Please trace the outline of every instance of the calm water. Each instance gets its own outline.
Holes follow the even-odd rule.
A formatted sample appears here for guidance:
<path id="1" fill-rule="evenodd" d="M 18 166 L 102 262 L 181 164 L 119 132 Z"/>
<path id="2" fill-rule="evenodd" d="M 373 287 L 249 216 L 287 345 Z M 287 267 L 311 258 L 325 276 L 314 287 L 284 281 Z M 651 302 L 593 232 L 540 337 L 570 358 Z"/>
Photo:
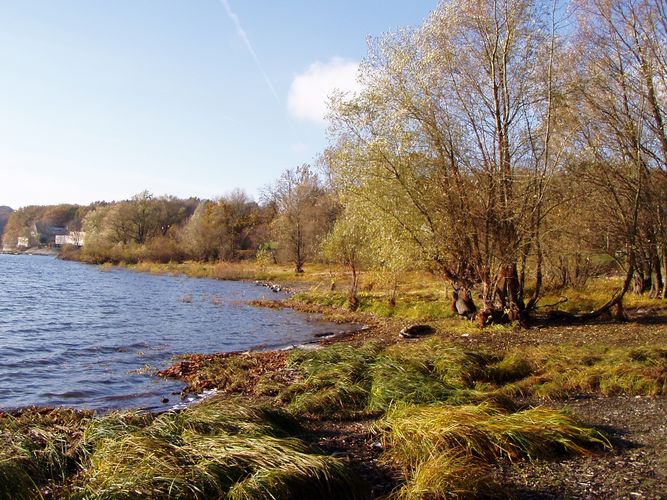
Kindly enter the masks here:
<path id="1" fill-rule="evenodd" d="M 0 255 L 0 410 L 29 405 L 69 406 L 104 410 L 129 407 L 157 409 L 180 402 L 180 397 L 172 394 L 181 390 L 182 384 L 150 375 L 154 370 L 168 366 L 173 355 L 191 352 L 205 353 L 242 350 L 258 346 L 275 347 L 311 341 L 315 334 L 341 328 L 293 311 L 249 307 L 244 301 L 262 298 L 278 298 L 282 296 L 250 283 L 140 274 L 118 269 L 102 271 L 96 267 L 44 257 Z M 160 402 L 165 397 L 171 401 L 166 405 Z"/>

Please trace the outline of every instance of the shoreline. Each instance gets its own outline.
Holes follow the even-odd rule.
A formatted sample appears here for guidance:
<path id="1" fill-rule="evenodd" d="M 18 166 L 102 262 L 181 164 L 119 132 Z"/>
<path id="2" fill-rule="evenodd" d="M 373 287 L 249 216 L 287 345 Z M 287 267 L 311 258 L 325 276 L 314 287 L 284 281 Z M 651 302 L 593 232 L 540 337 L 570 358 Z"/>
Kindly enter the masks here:
<path id="1" fill-rule="evenodd" d="M 601 496 L 620 498 L 631 494 L 646 495 L 664 493 L 660 465 L 667 456 L 667 411 L 667 399 L 662 395 L 603 395 L 594 391 L 589 395 L 572 392 L 552 399 L 540 397 L 514 399 L 519 408 L 550 408 L 576 416 L 581 425 L 603 430 L 612 444 L 612 449 L 596 448 L 586 455 L 533 461 L 502 461 L 492 469 L 494 481 L 514 498 L 551 498 Z M 212 354 L 192 354 L 164 370 L 187 384 L 189 395 L 202 394 L 206 396 L 196 404 L 176 405 L 170 409 L 145 417 L 151 423 L 183 413 L 183 419 L 193 412 L 214 410 L 225 412 L 224 408 L 270 407 L 283 410 L 290 409 L 304 430 L 295 436 L 309 446 L 316 446 L 328 457 L 347 456 L 350 467 L 368 482 L 372 492 L 368 498 L 380 498 L 406 482 L 405 472 L 395 464 L 387 465 L 384 457 L 389 448 L 376 434 L 377 413 L 351 413 L 344 418 L 295 411 L 293 391 L 307 383 L 295 360 L 312 358 L 302 349 L 262 351 L 241 351 Z M 398 334 L 402 321 L 378 321 L 337 339 L 323 339 L 313 343 L 319 347 L 315 352 L 326 356 L 327 351 L 355 353 L 374 343 L 387 352 L 411 352 L 437 342 L 451 349 L 472 353 L 506 353 L 517 349 L 521 351 L 565 349 L 565 353 L 575 361 L 580 356 L 566 346 L 579 344 L 581 353 L 589 353 L 586 345 L 620 345 L 630 353 L 642 352 L 650 346 L 665 345 L 666 322 L 645 325 L 640 323 L 579 325 L 575 327 L 559 326 L 512 332 L 481 331 L 473 335 L 450 331 L 436 323 L 436 334 L 425 339 L 401 339 Z M 111 416 L 96 416 L 83 410 L 28 408 L 14 418 L 52 420 L 70 419 L 88 424 Z M 119 413 L 120 418 L 139 418 L 140 413 L 130 410 Z M 588 356 L 596 359 L 601 356 L 594 350 Z"/>
<path id="2" fill-rule="evenodd" d="M 50 248 L 49 247 L 41 248 L 36 247 L 34 248 L 29 248 L 23 251 L 11 250 L 4 250 L 0 251 L 0 254 L 4 255 L 27 256 L 41 256 L 58 257 L 59 253 L 60 253 L 58 249 Z"/>
<path id="3" fill-rule="evenodd" d="M 364 325 L 351 331 L 332 331 L 333 337 L 314 338 L 307 343 L 211 354 L 188 354 L 155 375 L 178 379 L 186 385 L 181 395 L 205 398 L 141 417 L 142 412 L 127 410 L 112 416 L 122 422 L 140 420 L 135 429 L 114 431 L 90 453 L 125 444 L 127 440 L 158 436 L 163 422 L 174 424 L 194 417 L 203 419 L 177 438 L 189 445 L 191 428 L 203 433 L 232 409 L 240 411 L 221 428 L 241 430 L 248 415 L 269 407 L 302 427 L 287 436 L 317 450 L 326 461 L 345 457 L 344 466 L 368 483 L 371 492 L 359 498 L 382 498 L 399 488 L 410 487 L 417 473 L 396 451 L 400 448 L 387 426 L 399 412 L 441 411 L 452 424 L 463 414 L 467 426 L 491 407 L 496 419 L 521 419 L 523 415 L 545 415 L 549 419 L 530 428 L 554 431 L 572 425 L 596 439 L 574 454 L 564 450 L 535 459 L 520 453 L 466 465 L 466 471 L 482 470 L 486 475 L 460 477 L 495 485 L 511 498 L 653 497 L 667 494 L 667 340 L 667 315 L 661 302 L 647 315 L 638 307 L 628 309 L 631 321 L 622 323 L 600 321 L 587 324 L 547 325 L 525 329 L 500 326 L 481 329 L 469 322 L 444 318 L 427 321 L 433 332 L 424 338 L 400 338 L 399 331 L 414 321 L 404 317 L 385 318 L 368 312 L 350 312 L 315 301 L 305 294 L 294 300 L 258 301 L 254 305 L 322 314 L 324 319 Z M 79 448 L 78 434 L 109 421 L 110 415 L 88 417 L 84 410 L 26 408 L 16 419 L 57 421 L 68 418 L 80 422 L 65 434 Z M 41 491 L 74 491 L 83 479 L 100 473 L 84 453 L 74 476 L 63 476 L 55 490 L 46 484 Z M 407 433 L 439 424 L 437 415 L 423 420 L 407 420 Z M 263 434 L 254 441 L 272 442 L 273 436 Z M 205 439 L 224 440 L 217 432 Z M 412 446 L 434 439 L 430 437 L 417 440 Z M 446 457 L 460 453 L 445 450 Z M 452 402 L 449 391 L 456 391 Z"/>

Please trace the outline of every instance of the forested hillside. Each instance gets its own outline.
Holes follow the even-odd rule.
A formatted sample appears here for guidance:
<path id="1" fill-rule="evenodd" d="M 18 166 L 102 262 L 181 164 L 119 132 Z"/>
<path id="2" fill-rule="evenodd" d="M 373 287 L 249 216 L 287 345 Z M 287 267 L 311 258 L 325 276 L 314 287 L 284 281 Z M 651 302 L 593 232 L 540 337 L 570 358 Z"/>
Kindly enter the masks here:
<path id="1" fill-rule="evenodd" d="M 10 215 L 13 211 L 10 207 L 6 206 L 0 206 L 0 236 L 3 234 L 4 228 L 8 220 Z"/>

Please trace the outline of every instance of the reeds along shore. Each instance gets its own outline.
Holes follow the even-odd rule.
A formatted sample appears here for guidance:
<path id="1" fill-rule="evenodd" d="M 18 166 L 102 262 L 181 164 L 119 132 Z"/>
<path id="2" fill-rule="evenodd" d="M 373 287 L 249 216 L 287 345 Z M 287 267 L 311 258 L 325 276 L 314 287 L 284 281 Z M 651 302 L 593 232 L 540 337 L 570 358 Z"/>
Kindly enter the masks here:
<path id="1" fill-rule="evenodd" d="M 436 338 L 427 341 L 386 347 L 374 341 L 358 345 L 336 344 L 317 351 L 295 351 L 288 356 L 286 368 L 293 372 L 292 382 L 253 397 L 221 395 L 182 411 L 155 415 L 130 411 L 101 416 L 69 410 L 30 410 L 0 417 L 2 448 L 0 455 L 0 498 L 32 498 L 37 495 L 82 498 L 172 497 L 177 498 L 311 498 L 368 498 L 371 492 L 349 460 L 327 456 L 307 442 L 312 439 L 299 422 L 355 420 L 373 421 L 373 431 L 383 448 L 382 460 L 403 475 L 393 496 L 397 498 L 428 498 L 501 495 L 502 490 L 489 473 L 501 461 L 555 459 L 570 454 L 598 454 L 611 445 L 602 432 L 581 424 L 567 414 L 544 407 L 525 406 L 517 395 L 544 394 L 553 399 L 574 392 L 664 395 L 667 366 L 667 348 L 598 350 L 582 348 L 540 347 L 503 356 L 455 348 Z M 240 377 L 244 366 L 228 356 L 210 360 L 210 371 L 234 362 Z"/>
<path id="2" fill-rule="evenodd" d="M 156 415 L 131 410 L 102 416 L 68 409 L 28 409 L 12 414 L 0 413 L 0 498 L 370 498 L 380 490 L 394 498 L 439 498 L 507 496 L 494 471 L 503 464 L 536 460 L 559 460 L 570 455 L 605 454 L 612 441 L 601 431 L 549 406 L 571 396 L 601 397 L 616 395 L 663 397 L 667 391 L 667 349 L 662 302 L 630 297 L 635 314 L 647 309 L 656 321 L 554 328 L 542 330 L 515 330 L 513 324 L 482 328 L 435 309 L 443 291 L 437 283 L 414 277 L 389 314 L 384 314 L 387 296 L 382 287 L 367 287 L 361 294 L 360 314 L 345 312 L 337 302 L 339 293 L 323 286 L 332 276 L 323 272 L 317 280 L 289 284 L 302 290 L 285 305 L 328 313 L 342 320 L 368 318 L 374 326 L 350 341 L 336 343 L 317 350 L 198 357 L 183 377 L 194 390 L 218 387 L 218 396 L 184 410 Z M 342 429 L 351 422 L 362 427 L 378 458 L 362 467 L 354 446 L 343 456 L 331 456 L 316 446 L 322 429 Z M 417 318 L 435 326 L 435 335 L 423 340 L 398 340 L 399 326 Z M 594 282 L 589 290 L 570 290 L 571 302 L 592 303 L 614 283 Z M 379 484 L 369 475 L 368 469 L 389 471 L 391 484 Z M 284 283 L 276 270 L 267 279 Z M 513 346 L 506 339 L 528 339 Z"/>

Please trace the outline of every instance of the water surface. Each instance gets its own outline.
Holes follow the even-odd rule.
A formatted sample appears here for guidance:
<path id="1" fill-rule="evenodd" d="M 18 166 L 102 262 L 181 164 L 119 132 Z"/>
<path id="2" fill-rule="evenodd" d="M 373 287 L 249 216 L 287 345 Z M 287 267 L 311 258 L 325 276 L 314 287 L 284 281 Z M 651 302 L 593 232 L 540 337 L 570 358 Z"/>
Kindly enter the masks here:
<path id="1" fill-rule="evenodd" d="M 119 269 L 103 271 L 96 267 L 47 257 L 0 255 L 0 411 L 27 405 L 67 406 L 103 410 L 129 407 L 159 409 L 181 401 L 175 394 L 183 388 L 182 384 L 152 376 L 151 372 L 169 365 L 174 355 L 192 352 L 203 353 L 244 350 L 261 346 L 268 348 L 302 343 L 313 339 L 315 334 L 337 330 L 342 327 L 293 311 L 251 307 L 244 302 L 256 299 L 285 297 L 251 283 L 141 274 Z"/>

